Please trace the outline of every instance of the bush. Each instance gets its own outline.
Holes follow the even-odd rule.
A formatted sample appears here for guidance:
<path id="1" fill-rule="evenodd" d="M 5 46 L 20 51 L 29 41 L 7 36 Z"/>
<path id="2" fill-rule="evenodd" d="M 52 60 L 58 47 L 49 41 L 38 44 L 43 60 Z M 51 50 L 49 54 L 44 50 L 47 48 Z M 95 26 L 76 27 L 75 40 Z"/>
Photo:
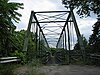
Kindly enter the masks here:
<path id="1" fill-rule="evenodd" d="M 24 64 L 26 63 L 26 56 L 25 58 L 26 54 L 22 52 L 14 51 L 16 52 L 12 55 L 15 56 L 16 56 L 21 59 L 21 63 Z"/>

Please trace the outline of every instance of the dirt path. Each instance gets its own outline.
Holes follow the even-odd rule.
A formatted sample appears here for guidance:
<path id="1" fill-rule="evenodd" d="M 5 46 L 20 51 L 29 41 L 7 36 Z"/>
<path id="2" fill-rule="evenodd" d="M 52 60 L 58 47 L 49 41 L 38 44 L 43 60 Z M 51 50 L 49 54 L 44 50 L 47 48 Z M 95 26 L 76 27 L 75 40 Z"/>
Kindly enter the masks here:
<path id="1" fill-rule="evenodd" d="M 54 66 L 41 66 L 41 67 L 33 67 L 33 68 L 30 68 L 26 66 L 25 67 L 18 68 L 19 71 L 18 72 L 22 72 L 22 73 L 25 73 L 25 70 L 27 72 L 27 69 L 29 72 L 30 70 L 34 72 L 35 69 L 35 73 L 36 71 L 40 73 L 43 73 L 43 75 L 100 75 L 100 67 L 87 66 L 85 65 L 85 66 L 80 66 L 80 65 L 61 65 L 62 66 L 54 65 Z M 24 74 L 18 74 L 18 75 L 24 75 Z M 23 71 L 24 71 L 24 72 Z M 26 75 L 26 74 L 25 75 Z"/>
<path id="2" fill-rule="evenodd" d="M 65 65 L 67 66 L 64 65 L 62 66 L 44 66 L 39 68 L 38 71 L 40 71 L 44 73 L 46 74 L 44 75 L 100 75 L 100 68 L 99 67 L 87 66 L 71 65 Z"/>

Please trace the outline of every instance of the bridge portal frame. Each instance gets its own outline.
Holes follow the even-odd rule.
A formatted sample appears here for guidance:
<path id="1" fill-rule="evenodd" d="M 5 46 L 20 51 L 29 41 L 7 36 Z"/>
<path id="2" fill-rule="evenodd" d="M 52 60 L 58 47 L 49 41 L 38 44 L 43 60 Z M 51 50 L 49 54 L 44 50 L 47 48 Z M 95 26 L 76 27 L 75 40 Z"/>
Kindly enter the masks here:
<path id="1" fill-rule="evenodd" d="M 37 49 L 37 42 L 38 38 L 37 40 L 38 34 L 37 36 L 38 32 L 38 28 L 37 28 L 38 26 L 41 33 L 42 33 L 43 37 L 45 40 L 48 47 L 49 47 L 49 45 L 47 39 L 46 40 L 45 35 L 41 26 L 40 27 L 40 23 L 52 23 L 61 22 L 65 22 L 64 26 L 63 27 L 62 31 L 58 40 L 56 47 L 58 47 L 59 42 L 63 34 L 65 35 L 65 47 L 64 45 L 65 49 L 67 44 L 66 43 L 66 32 L 65 27 L 67 27 L 68 37 L 68 42 L 69 56 L 69 64 L 70 62 L 70 49 L 71 51 L 70 46 L 70 38 L 69 31 L 68 22 L 73 22 L 74 24 L 74 26 L 78 40 L 81 50 L 80 50 L 82 54 L 83 60 L 85 63 L 85 51 L 83 43 L 82 37 L 79 30 L 75 17 L 74 12 L 73 14 L 73 10 L 69 11 L 45 11 L 37 12 L 31 11 L 31 13 L 28 25 L 27 31 L 25 37 L 23 49 L 24 52 L 27 52 L 28 41 L 30 33 L 30 31 L 32 23 L 38 24 L 36 26 L 36 51 Z M 38 13 L 42 13 L 40 14 L 45 13 L 63 13 L 61 12 L 65 12 L 69 13 L 68 17 L 67 17 L 66 21 L 41 21 L 43 22 L 38 21 L 36 14 Z M 71 17 L 72 20 L 71 21 L 69 20 Z M 33 23 L 33 18 L 35 20 Z"/>

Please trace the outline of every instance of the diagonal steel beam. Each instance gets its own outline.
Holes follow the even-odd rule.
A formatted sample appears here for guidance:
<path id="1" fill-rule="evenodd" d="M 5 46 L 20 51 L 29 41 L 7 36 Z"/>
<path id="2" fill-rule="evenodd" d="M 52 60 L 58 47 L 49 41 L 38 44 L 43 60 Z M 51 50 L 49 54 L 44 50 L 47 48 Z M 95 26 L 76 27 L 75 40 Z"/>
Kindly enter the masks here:
<path id="1" fill-rule="evenodd" d="M 69 13 L 68 17 L 65 23 L 61 33 L 56 46 L 57 47 L 59 42 L 64 30 L 65 30 L 65 28 L 69 21 L 68 21 L 71 15 L 71 13 Z"/>
<path id="2" fill-rule="evenodd" d="M 74 15 L 73 10 L 71 10 L 72 20 L 73 20 L 75 29 L 79 43 L 82 53 L 83 61 L 85 64 L 85 50 L 82 37 L 81 36 L 77 23 Z"/>
<path id="3" fill-rule="evenodd" d="M 39 28 L 42 33 L 48 47 L 49 47 L 48 43 L 45 37 L 40 25 L 37 18 L 35 14 L 37 13 L 33 11 L 31 12 L 33 12 L 33 16 L 36 22 L 36 23 L 39 27 Z"/>
<path id="4" fill-rule="evenodd" d="M 24 44 L 23 49 L 23 51 L 27 51 L 28 41 L 30 32 L 32 20 L 33 18 L 33 13 L 32 11 L 30 17 L 27 30 L 25 36 Z"/>

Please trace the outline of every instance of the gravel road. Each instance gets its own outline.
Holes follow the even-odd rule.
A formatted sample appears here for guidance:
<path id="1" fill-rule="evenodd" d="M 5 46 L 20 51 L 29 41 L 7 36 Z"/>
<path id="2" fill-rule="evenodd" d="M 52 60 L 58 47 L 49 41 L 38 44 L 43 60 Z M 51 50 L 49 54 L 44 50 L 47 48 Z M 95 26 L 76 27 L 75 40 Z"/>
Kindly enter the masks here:
<path id="1" fill-rule="evenodd" d="M 60 66 L 54 65 L 56 66 L 43 66 L 39 68 L 38 67 L 38 71 L 42 72 L 46 75 L 100 75 L 100 67 L 87 66 L 85 65 L 86 66 L 74 65 L 66 65 Z"/>

